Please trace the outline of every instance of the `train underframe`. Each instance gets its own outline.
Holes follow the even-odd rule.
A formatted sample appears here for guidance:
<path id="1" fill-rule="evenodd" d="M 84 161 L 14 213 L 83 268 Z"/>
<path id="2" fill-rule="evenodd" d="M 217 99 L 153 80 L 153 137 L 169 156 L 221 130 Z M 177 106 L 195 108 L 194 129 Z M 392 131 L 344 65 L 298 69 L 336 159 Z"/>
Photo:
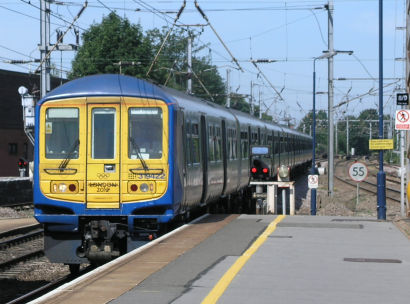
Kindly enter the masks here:
<path id="1" fill-rule="evenodd" d="M 166 223 L 159 223 L 155 217 L 134 218 L 131 230 L 128 224 L 128 217 L 120 216 L 79 216 L 78 232 L 55 231 L 55 226 L 45 224 L 44 235 L 44 243 L 45 253 L 51 262 L 69 264 L 71 272 L 77 272 L 81 263 L 89 263 L 97 265 L 103 264 L 144 245 L 155 238 L 162 233 L 167 225 Z"/>

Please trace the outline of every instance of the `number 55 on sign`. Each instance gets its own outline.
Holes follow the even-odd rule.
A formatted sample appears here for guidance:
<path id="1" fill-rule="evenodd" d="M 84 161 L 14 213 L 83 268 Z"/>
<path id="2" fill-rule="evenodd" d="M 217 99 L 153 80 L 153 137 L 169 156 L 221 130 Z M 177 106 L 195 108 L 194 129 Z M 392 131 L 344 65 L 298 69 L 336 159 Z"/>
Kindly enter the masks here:
<path id="1" fill-rule="evenodd" d="M 349 175 L 352 180 L 356 182 L 360 182 L 366 179 L 368 174 L 368 170 L 366 165 L 362 163 L 358 162 L 354 162 L 349 168 Z"/>

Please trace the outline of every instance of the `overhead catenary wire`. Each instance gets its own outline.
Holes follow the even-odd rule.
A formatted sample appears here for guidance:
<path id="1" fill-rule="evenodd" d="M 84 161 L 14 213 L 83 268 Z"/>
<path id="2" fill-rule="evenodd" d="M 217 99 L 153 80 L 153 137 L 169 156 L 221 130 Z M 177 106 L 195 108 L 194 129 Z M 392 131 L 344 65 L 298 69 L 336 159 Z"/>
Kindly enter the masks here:
<path id="1" fill-rule="evenodd" d="M 35 72 L 35 73 L 39 72 L 41 68 L 45 61 L 49 58 L 51 54 L 57 47 L 61 42 L 63 38 L 66 34 L 72 27 L 77 20 L 79 18 L 86 8 L 88 4 L 88 2 L 89 1 L 85 0 L 83 7 L 80 10 L 70 25 L 62 35 L 61 34 L 58 40 L 53 46 L 51 49 L 42 60 L 39 65 Z"/>
<path id="2" fill-rule="evenodd" d="M 160 47 L 146 74 L 147 78 L 148 77 L 157 59 L 163 48 L 170 34 L 174 27 L 181 15 L 186 5 L 186 0 L 184 0 L 184 1 L 171 27 L 168 31 Z"/>
<path id="3" fill-rule="evenodd" d="M 357 96 L 348 100 L 342 102 L 334 106 L 333 109 L 335 109 L 341 106 L 349 103 L 353 101 L 376 92 L 380 89 L 376 88 L 371 88 L 368 92 Z M 383 88 L 385 88 L 395 84 L 398 82 L 399 82 L 399 80 L 395 81 L 395 82 L 384 85 Z"/>
<path id="4" fill-rule="evenodd" d="M 233 55 L 222 39 L 216 31 L 205 14 L 199 6 L 197 0 L 195 0 L 195 6 L 204 19 L 205 19 L 212 30 L 225 49 L 229 54 L 234 62 L 243 73 L 244 71 L 237 60 Z"/>
<path id="5" fill-rule="evenodd" d="M 214 100 L 212 96 L 203 83 L 194 71 L 193 70 L 191 71 L 195 78 L 197 79 L 201 86 L 207 94 L 211 99 L 214 103 Z"/>
<path id="6" fill-rule="evenodd" d="M 269 84 L 270 86 L 276 93 L 280 99 L 280 100 L 284 101 L 284 100 L 280 93 L 274 86 L 262 71 L 256 63 L 255 60 L 251 60 L 252 63 L 262 76 Z"/>

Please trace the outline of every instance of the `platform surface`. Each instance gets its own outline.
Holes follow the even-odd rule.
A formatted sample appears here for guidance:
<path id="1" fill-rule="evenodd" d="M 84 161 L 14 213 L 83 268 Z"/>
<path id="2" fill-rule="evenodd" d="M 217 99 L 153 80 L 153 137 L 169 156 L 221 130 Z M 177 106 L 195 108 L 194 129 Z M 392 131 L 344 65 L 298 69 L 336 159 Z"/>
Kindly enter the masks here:
<path id="1" fill-rule="evenodd" d="M 379 222 L 373 219 L 337 217 L 286 216 L 240 269 L 217 299 L 218 303 L 345 303 L 404 303 L 409 300 L 410 290 L 410 241 L 390 222 Z M 276 216 L 242 215 L 192 249 L 147 278 L 132 289 L 113 300 L 109 303 L 170 303 L 187 304 L 216 302 L 207 298 L 218 282 L 248 247 L 252 245 Z"/>
<path id="2" fill-rule="evenodd" d="M 145 248 L 140 248 L 89 273 L 30 303 L 77 304 L 87 299 L 88 304 L 111 303 L 119 304 L 134 303 L 154 304 L 169 303 L 183 304 L 204 303 L 230 303 L 234 304 L 249 303 L 313 303 L 317 304 L 340 303 L 358 304 L 369 303 L 407 303 L 410 295 L 410 240 L 393 223 L 372 219 L 349 217 L 247 215 L 210 215 L 193 224 L 186 225 L 179 230 L 152 242 Z"/>

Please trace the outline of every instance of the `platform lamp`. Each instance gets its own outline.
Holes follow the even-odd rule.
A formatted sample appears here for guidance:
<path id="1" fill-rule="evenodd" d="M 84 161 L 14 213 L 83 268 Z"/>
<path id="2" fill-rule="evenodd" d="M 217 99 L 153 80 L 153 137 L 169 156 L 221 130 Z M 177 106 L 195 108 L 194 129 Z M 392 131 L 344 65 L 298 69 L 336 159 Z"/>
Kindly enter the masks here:
<path id="1" fill-rule="evenodd" d="M 312 126 L 313 132 L 312 155 L 312 169 L 311 174 L 316 174 L 316 160 L 315 156 L 316 152 L 316 60 L 332 57 L 340 53 L 351 55 L 353 54 L 353 51 L 338 51 L 340 50 L 331 52 L 325 51 L 324 50 L 324 54 L 318 57 L 313 58 L 313 110 L 313 115 L 312 119 L 313 121 Z M 316 189 L 312 188 L 310 194 L 310 215 L 316 215 Z M 334 153 L 331 153 L 332 158 Z M 328 115 L 332 115 L 329 112 Z"/>
<path id="2" fill-rule="evenodd" d="M 315 68 L 316 60 L 318 60 L 332 57 L 340 53 L 345 53 L 350 55 L 353 54 L 353 51 L 338 51 L 328 52 L 324 51 L 324 54 L 320 56 L 313 59 L 313 110 L 312 125 L 313 132 L 312 155 L 312 164 L 311 173 L 312 175 L 316 174 L 315 157 L 316 135 L 316 79 L 316 73 Z M 316 215 L 316 189 L 312 187 L 311 192 L 311 215 Z"/>
<path id="3" fill-rule="evenodd" d="M 312 125 L 312 131 L 313 135 L 312 148 L 312 163 L 311 174 L 314 175 L 316 174 L 315 156 L 316 138 L 316 73 L 315 68 L 316 60 L 325 59 L 323 58 L 328 58 L 335 55 L 335 53 L 326 53 L 322 55 L 313 59 L 313 94 Z M 316 188 L 311 188 L 311 215 L 316 215 Z"/>

